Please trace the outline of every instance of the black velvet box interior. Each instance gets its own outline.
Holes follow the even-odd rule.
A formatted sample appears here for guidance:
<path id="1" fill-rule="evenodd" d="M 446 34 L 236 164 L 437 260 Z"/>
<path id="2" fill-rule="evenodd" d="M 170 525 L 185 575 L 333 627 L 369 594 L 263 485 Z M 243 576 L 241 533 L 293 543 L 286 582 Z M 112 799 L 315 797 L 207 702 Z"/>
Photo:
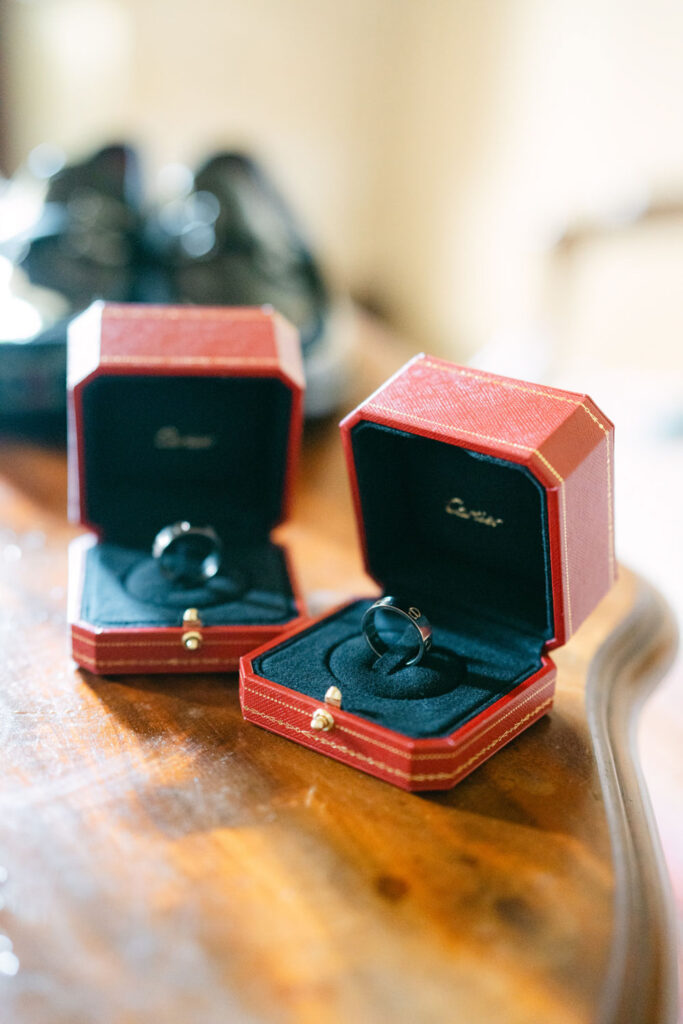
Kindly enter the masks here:
<path id="1" fill-rule="evenodd" d="M 345 607 L 260 656 L 253 664 L 257 674 L 322 701 L 330 684 L 341 689 L 344 709 L 411 737 L 435 737 L 449 734 L 540 669 L 543 646 L 554 633 L 545 489 L 524 466 L 363 420 L 352 428 L 351 441 L 366 537 L 368 569 L 387 594 L 403 597 L 426 613 L 433 627 L 433 646 L 418 665 L 407 667 L 391 653 L 377 659 L 360 631 L 361 618 L 371 600 L 359 601 Z"/>
<path id="2" fill-rule="evenodd" d="M 82 398 L 84 465 L 80 470 L 86 481 L 85 516 L 100 531 L 101 540 L 87 552 L 81 613 L 85 620 L 97 626 L 179 626 L 186 607 L 197 607 L 205 625 L 255 625 L 284 622 L 296 616 L 297 609 L 283 551 L 270 540 L 270 532 L 282 516 L 292 404 L 291 389 L 275 378 L 122 375 L 98 377 L 86 384 Z M 153 538 L 162 527 L 185 519 L 197 526 L 212 525 L 224 542 L 223 564 L 218 575 L 201 587 L 184 587 L 163 578 L 151 553 Z"/>

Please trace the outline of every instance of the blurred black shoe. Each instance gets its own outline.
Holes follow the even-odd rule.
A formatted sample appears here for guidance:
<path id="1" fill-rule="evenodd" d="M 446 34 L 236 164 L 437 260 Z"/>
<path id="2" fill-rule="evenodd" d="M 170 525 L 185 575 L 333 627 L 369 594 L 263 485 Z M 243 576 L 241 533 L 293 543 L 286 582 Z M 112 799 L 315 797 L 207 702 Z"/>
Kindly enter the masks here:
<path id="1" fill-rule="evenodd" d="M 141 178 L 137 155 L 130 146 L 108 145 L 80 162 L 67 165 L 55 160 L 55 151 L 41 145 L 29 156 L 29 168 L 20 171 L 15 182 L 6 182 L 0 201 L 0 217 L 7 227 L 3 233 L 0 227 L 0 428 L 26 434 L 33 423 L 44 424 L 44 432 L 63 437 L 66 406 L 66 338 L 69 321 L 96 298 L 117 301 L 166 302 L 172 299 L 165 271 L 150 256 L 145 243 Z"/>
<path id="2" fill-rule="evenodd" d="M 175 301 L 209 305 L 271 305 L 299 328 L 307 380 L 306 415 L 321 418 L 337 409 L 346 390 L 347 368 L 343 304 L 333 302 L 320 270 L 290 210 L 262 169 L 250 157 L 235 153 L 220 153 L 207 160 L 195 175 L 192 190 L 162 206 L 152 229 L 162 260 L 170 274 Z"/>
<path id="3" fill-rule="evenodd" d="M 344 303 L 332 301 L 314 258 L 304 242 L 288 208 L 256 163 L 243 155 L 224 153 L 209 159 L 190 182 L 185 194 L 160 206 L 155 214 L 145 218 L 139 162 L 136 153 L 127 145 L 109 145 L 77 164 L 54 166 L 33 159 L 33 174 L 0 186 L 0 427 L 22 432 L 29 418 L 49 424 L 62 423 L 65 413 L 66 333 L 71 318 L 96 300 L 224 305 L 273 305 L 300 329 L 307 382 L 306 410 L 308 417 L 322 417 L 336 410 L 346 391 L 348 331 Z"/>
<path id="4" fill-rule="evenodd" d="M 115 301 L 131 301 L 136 294 L 138 270 L 143 258 L 140 246 L 142 215 L 142 196 L 138 160 L 132 149 L 123 145 L 111 145 L 100 150 L 86 160 L 60 169 L 49 180 L 40 216 L 30 229 L 25 252 L 18 262 L 32 283 L 55 291 L 64 297 L 74 311 L 84 309 L 95 296 Z"/>

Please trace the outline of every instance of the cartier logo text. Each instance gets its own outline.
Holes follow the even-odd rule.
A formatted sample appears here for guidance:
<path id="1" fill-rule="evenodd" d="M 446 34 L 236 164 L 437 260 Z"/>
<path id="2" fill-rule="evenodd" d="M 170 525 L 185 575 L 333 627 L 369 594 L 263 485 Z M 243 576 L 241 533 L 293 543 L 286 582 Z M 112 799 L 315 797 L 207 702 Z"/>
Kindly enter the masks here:
<path id="1" fill-rule="evenodd" d="M 457 516 L 458 518 L 471 520 L 479 524 L 495 528 L 503 523 L 503 519 L 494 516 L 483 510 L 474 509 L 470 509 L 466 507 L 462 499 L 458 497 L 454 497 L 449 499 L 445 506 L 445 510 L 447 514 Z"/>
<path id="2" fill-rule="evenodd" d="M 203 435 L 183 434 L 174 426 L 165 426 L 158 429 L 154 437 L 154 445 L 157 449 L 170 450 L 204 450 L 214 447 L 216 440 L 213 435 Z"/>

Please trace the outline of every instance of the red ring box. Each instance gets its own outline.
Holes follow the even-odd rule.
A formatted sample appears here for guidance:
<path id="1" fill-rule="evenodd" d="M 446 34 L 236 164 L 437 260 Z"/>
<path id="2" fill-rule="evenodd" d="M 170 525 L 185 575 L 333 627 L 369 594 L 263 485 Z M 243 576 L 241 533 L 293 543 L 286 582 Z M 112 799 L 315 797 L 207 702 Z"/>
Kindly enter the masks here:
<path id="1" fill-rule="evenodd" d="M 361 616 L 373 599 L 354 601 L 296 627 L 241 659 L 240 670 L 242 714 L 248 721 L 408 790 L 449 789 L 552 708 L 556 671 L 548 651 L 565 643 L 610 587 L 615 577 L 613 538 L 613 426 L 587 396 L 505 378 L 421 355 L 411 361 L 343 421 L 341 427 L 366 567 L 385 593 L 400 595 L 427 615 L 434 627 L 433 648 L 414 669 L 399 665 L 388 656 L 377 660 L 360 633 Z M 342 691 L 341 709 L 325 704 L 325 694 L 332 684 Z"/>
<path id="2" fill-rule="evenodd" d="M 89 528 L 89 534 L 74 541 L 70 549 L 69 614 L 73 658 L 85 668 L 105 674 L 234 671 L 240 655 L 300 622 L 304 610 L 286 550 L 272 542 L 271 531 L 286 515 L 302 426 L 303 373 L 297 331 L 271 309 L 154 306 L 95 303 L 71 324 L 68 345 L 70 517 Z M 187 588 L 165 581 L 151 555 L 152 540 L 163 526 L 184 520 L 216 528 L 224 543 L 223 568 L 209 584 Z M 183 613 L 197 607 L 199 624 L 183 624 Z M 188 642 L 187 632 L 200 634 Z"/>

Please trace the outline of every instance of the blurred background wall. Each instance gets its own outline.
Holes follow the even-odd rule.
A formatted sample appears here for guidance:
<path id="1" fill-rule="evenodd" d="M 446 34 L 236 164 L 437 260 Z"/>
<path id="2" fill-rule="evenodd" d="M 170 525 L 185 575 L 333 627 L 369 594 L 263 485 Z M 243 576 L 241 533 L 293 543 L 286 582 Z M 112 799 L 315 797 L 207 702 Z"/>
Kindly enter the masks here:
<path id="1" fill-rule="evenodd" d="M 15 168 L 37 142 L 57 142 L 72 156 L 114 138 L 130 139 L 141 146 L 151 178 L 167 161 L 198 161 L 211 147 L 238 146 L 260 154 L 299 211 L 334 278 L 380 308 L 423 347 L 468 355 L 499 331 L 522 330 L 547 318 L 558 333 L 567 323 L 553 323 L 557 296 L 548 282 L 556 237 L 578 220 L 623 221 L 652 200 L 683 198 L 683 6 L 675 0 L 509 0 L 292 0 L 6 0 L 7 94 L 10 105 L 9 163 Z M 650 321 L 649 296 L 634 296 L 627 266 L 595 236 L 580 254 L 617 300 L 599 314 L 592 310 L 591 286 L 575 266 L 562 288 L 581 287 L 595 321 L 581 331 L 582 345 L 601 345 L 639 356 L 640 318 Z M 677 348 L 682 320 L 677 309 L 675 333 L 668 315 L 657 317 L 658 337 L 650 356 L 665 362 Z M 644 236 L 641 244 L 668 264 L 668 226 L 660 225 L 662 239 Z M 663 282 L 651 282 L 660 312 Z M 637 238 L 625 263 L 638 264 Z"/>

